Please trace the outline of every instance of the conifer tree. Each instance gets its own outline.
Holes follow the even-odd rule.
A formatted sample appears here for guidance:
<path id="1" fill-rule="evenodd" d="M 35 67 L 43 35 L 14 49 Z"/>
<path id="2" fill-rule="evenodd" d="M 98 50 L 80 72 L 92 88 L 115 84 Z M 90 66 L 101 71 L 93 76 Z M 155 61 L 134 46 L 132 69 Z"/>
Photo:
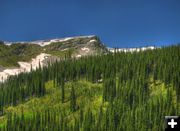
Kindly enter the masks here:
<path id="1" fill-rule="evenodd" d="M 71 88 L 70 101 L 70 107 L 71 111 L 74 111 L 72 112 L 76 111 L 77 106 L 76 105 L 76 97 L 75 92 L 73 84 Z"/>

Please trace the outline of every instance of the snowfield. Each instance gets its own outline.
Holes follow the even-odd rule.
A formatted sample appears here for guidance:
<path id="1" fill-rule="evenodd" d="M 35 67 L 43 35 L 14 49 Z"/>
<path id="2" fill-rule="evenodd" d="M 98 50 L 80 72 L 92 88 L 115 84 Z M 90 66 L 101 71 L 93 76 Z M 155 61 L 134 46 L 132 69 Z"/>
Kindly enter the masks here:
<path id="1" fill-rule="evenodd" d="M 96 40 L 94 39 L 89 41 L 91 43 L 96 42 Z"/>
<path id="2" fill-rule="evenodd" d="M 91 49 L 85 47 L 80 49 L 83 51 L 88 52 L 91 51 L 89 50 Z"/>
<path id="3" fill-rule="evenodd" d="M 43 61 L 49 57 L 51 55 L 43 53 L 42 53 L 39 55 L 35 57 L 37 58 L 33 58 L 31 62 L 19 62 L 17 63 L 21 66 L 18 68 L 10 69 L 6 69 L 1 72 L 0 73 L 0 82 L 5 82 L 3 81 L 7 80 L 8 76 L 12 75 L 16 75 L 23 72 L 30 72 L 31 70 L 31 66 L 32 64 L 32 69 L 35 70 L 37 68 L 39 68 L 39 65 L 44 66 Z"/>

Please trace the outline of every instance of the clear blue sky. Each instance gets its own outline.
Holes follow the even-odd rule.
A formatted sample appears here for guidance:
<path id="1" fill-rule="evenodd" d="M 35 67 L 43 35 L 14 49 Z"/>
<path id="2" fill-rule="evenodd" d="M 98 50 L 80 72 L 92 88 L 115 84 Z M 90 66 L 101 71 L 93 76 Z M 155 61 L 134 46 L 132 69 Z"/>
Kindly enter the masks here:
<path id="1" fill-rule="evenodd" d="M 29 41 L 34 40 L 66 37 L 70 36 L 89 35 L 98 35 L 101 39 L 107 45 L 111 47 L 137 47 L 147 45 L 154 45 L 158 46 L 171 44 L 180 42 L 180 0 L 0 0 L 0 39 L 7 41 Z"/>

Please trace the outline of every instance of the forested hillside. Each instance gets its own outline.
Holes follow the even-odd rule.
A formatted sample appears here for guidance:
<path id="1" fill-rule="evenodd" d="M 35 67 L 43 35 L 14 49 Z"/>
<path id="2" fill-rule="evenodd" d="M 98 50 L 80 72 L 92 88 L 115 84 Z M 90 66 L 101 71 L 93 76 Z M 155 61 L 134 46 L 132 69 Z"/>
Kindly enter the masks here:
<path id="1" fill-rule="evenodd" d="M 146 130 L 153 131 L 160 131 L 164 130 L 164 116 L 171 115 L 180 115 L 180 44 L 168 47 L 131 53 L 118 52 L 102 55 L 82 57 L 78 59 L 65 58 L 67 59 L 53 63 L 49 63 L 48 66 L 41 67 L 35 71 L 34 70 L 29 73 L 22 73 L 17 76 L 10 77 L 5 83 L 0 83 L 0 131 L 84 131 L 142 131 Z"/>

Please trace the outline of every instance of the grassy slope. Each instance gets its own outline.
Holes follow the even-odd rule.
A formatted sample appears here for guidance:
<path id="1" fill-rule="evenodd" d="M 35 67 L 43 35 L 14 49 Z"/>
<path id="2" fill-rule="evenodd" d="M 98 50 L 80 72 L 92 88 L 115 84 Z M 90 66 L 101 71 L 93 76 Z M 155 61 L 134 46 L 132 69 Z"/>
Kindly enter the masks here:
<path id="1" fill-rule="evenodd" d="M 62 58 L 63 58 L 66 56 L 71 56 L 78 53 L 78 48 L 73 44 L 72 43 L 64 44 L 56 42 L 57 43 L 53 43 L 44 47 L 38 46 L 40 45 L 32 44 L 12 44 L 11 46 L 3 45 L 5 44 L 0 44 L 0 67 L 18 67 L 18 61 L 29 61 L 33 58 L 37 56 L 38 54 L 43 53 L 51 54 L 52 56 L 56 56 Z M 97 52 L 100 52 L 100 47 L 96 47 L 98 48 L 94 48 L 93 50 L 97 50 Z"/>
<path id="2" fill-rule="evenodd" d="M 10 46 L 4 45 L 5 44 L 0 44 L 0 66 L 5 67 L 18 67 L 18 61 L 29 61 L 33 58 L 35 57 L 42 52 L 42 53 L 46 53 L 50 54 L 54 56 L 57 56 L 64 59 L 65 55 L 71 55 L 76 52 L 74 51 L 76 50 L 72 49 L 73 48 L 64 51 L 56 50 L 51 50 L 46 47 L 50 47 L 49 46 L 42 48 L 41 46 L 34 44 L 14 44 Z M 53 46 L 52 44 L 51 46 Z M 44 50 L 45 49 L 47 50 Z"/>
<path id="3" fill-rule="evenodd" d="M 48 50 L 43 52 L 45 53 L 53 55 L 51 56 L 56 56 L 60 58 L 64 58 L 64 57 L 69 55 L 70 56 L 75 53 L 76 53 L 76 50 L 72 48 L 62 51 L 54 50 Z"/>
<path id="4" fill-rule="evenodd" d="M 18 61 L 29 61 L 34 57 L 35 57 L 39 54 L 41 53 L 42 49 L 39 45 L 31 44 L 14 44 L 10 46 L 4 45 L 5 44 L 0 44 L 0 65 L 4 67 L 11 67 L 18 66 Z"/>
<path id="5" fill-rule="evenodd" d="M 52 43 L 54 44 L 43 47 L 40 46 L 35 44 L 14 44 L 10 46 L 4 45 L 5 44 L 0 44 L 0 66 L 5 67 L 18 67 L 18 61 L 29 61 L 33 58 L 37 56 L 38 54 L 43 53 L 51 54 L 52 56 L 56 56 L 62 58 L 63 58 L 68 55 L 70 56 L 74 53 L 76 53 L 75 49 L 71 48 L 68 49 L 63 51 L 58 50 L 54 50 L 54 46 L 52 45 L 61 46 L 61 44 L 57 43 Z M 53 50 L 49 49 L 53 47 Z"/>

